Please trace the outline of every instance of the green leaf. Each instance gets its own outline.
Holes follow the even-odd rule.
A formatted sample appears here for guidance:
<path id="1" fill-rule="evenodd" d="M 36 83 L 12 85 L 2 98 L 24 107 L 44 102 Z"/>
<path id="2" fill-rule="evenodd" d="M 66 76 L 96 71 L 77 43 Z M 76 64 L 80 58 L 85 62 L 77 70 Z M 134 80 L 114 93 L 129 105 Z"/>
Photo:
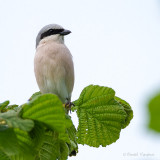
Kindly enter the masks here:
<path id="1" fill-rule="evenodd" d="M 121 129 L 125 122 L 126 116 L 127 116 L 122 105 L 121 105 L 114 99 L 115 97 L 115 92 L 112 88 L 90 85 L 83 90 L 78 100 L 77 99 L 74 103 L 77 107 L 77 115 L 79 119 L 79 124 L 78 128 L 77 137 L 78 137 L 77 142 L 84 145 L 85 144 L 90 145 L 88 146 L 99 147 L 101 144 L 103 147 L 112 143 L 116 141 L 119 137 Z"/>
<path id="2" fill-rule="evenodd" d="M 35 151 L 32 140 L 29 136 L 27 132 L 24 131 L 17 128 L 14 129 L 10 128 L 0 132 L 0 149 L 9 156 L 15 156 L 22 155 L 23 153 L 23 157 L 27 157 L 23 160 L 31 160 L 33 159 L 33 155 Z"/>
<path id="3" fill-rule="evenodd" d="M 35 92 L 29 99 L 29 101 L 33 100 L 35 98 L 40 95 L 41 95 L 41 94 L 40 90 L 39 92 Z"/>
<path id="4" fill-rule="evenodd" d="M 63 157 L 68 157 L 68 155 L 72 156 L 73 155 L 75 156 L 78 151 L 78 145 L 76 141 L 76 130 L 74 124 L 73 126 L 73 122 L 69 128 L 67 128 L 66 133 L 67 134 L 59 134 L 58 138 L 60 139 L 60 150 L 61 154 L 60 159 L 66 159 Z M 68 115 L 66 115 L 66 118 L 70 120 L 71 120 L 71 117 Z M 61 155 L 64 154 L 63 156 Z"/>
<path id="5" fill-rule="evenodd" d="M 60 155 L 60 144 L 58 139 L 58 135 L 54 132 L 48 131 L 50 132 L 46 132 L 45 135 L 43 143 L 35 159 L 36 160 L 57 160 L 57 159 Z"/>
<path id="6" fill-rule="evenodd" d="M 128 103 L 124 100 L 118 97 L 115 97 L 115 99 L 119 104 L 123 106 L 125 111 L 127 115 L 125 121 L 125 122 L 122 126 L 122 128 L 124 128 L 128 126 L 130 122 L 133 117 L 133 111 L 130 105 L 128 104 L 130 103 Z"/>
<path id="7" fill-rule="evenodd" d="M 20 152 L 16 153 L 18 152 L 13 152 L 15 153 L 10 155 L 11 160 L 34 160 L 36 151 L 36 148 L 34 148 L 34 144 L 32 140 L 29 136 L 27 132 L 24 131 L 17 128 L 15 129 L 14 130 L 16 136 L 15 140 L 17 141 L 18 145 L 18 151 Z M 15 145 L 13 144 L 12 144 L 13 146 Z"/>
<path id="8" fill-rule="evenodd" d="M 58 137 L 59 139 L 65 142 L 70 143 L 69 135 L 67 134 L 67 130 L 65 133 L 60 133 Z"/>
<path id="9" fill-rule="evenodd" d="M 17 138 L 13 130 L 13 129 L 10 128 L 3 131 L 0 131 L 0 150 L 1 150 L 6 154 L 10 156 L 11 155 L 18 154 L 20 150 L 19 145 L 17 141 Z"/>
<path id="10" fill-rule="evenodd" d="M 15 105 L 9 105 L 2 109 L 1 111 L 2 113 L 6 112 L 10 110 L 15 110 L 16 112 L 21 109 L 20 108 L 18 105 L 14 104 Z"/>
<path id="11" fill-rule="evenodd" d="M 67 160 L 67 158 L 69 154 L 69 150 L 68 146 L 64 141 L 60 141 L 60 155 L 58 159 L 59 160 Z"/>
<path id="12" fill-rule="evenodd" d="M 0 103 L 0 111 L 1 111 L 6 107 L 8 106 L 9 102 L 10 101 L 6 101 L 2 103 Z"/>
<path id="13" fill-rule="evenodd" d="M 26 160 L 28 159 L 26 158 L 30 159 L 34 159 L 33 158 L 36 148 L 34 148 L 34 143 L 29 135 L 29 133 L 24 131 L 17 128 L 15 129 L 14 130 L 14 131 L 16 135 L 17 141 L 20 147 L 19 147 L 21 151 L 22 152 L 18 155 L 23 155 L 23 159 L 25 157 Z"/>
<path id="14" fill-rule="evenodd" d="M 27 120 L 21 119 L 22 118 L 18 117 L 18 113 L 13 110 L 9 110 L 9 111 L 4 113 L 0 113 L 0 126 L 1 124 L 6 125 L 10 128 L 18 128 L 25 131 L 29 131 L 33 128 L 34 124 L 35 123 L 31 120 L 29 120 L 25 119 Z"/>
<path id="15" fill-rule="evenodd" d="M 78 145 L 76 141 L 76 129 L 73 123 L 72 122 L 72 126 L 69 128 L 67 128 L 67 132 L 69 136 L 70 142 L 69 144 L 68 142 L 69 154 L 70 156 L 74 155 L 75 156 L 78 151 Z"/>
<path id="16" fill-rule="evenodd" d="M 23 105 L 22 116 L 23 118 L 27 118 L 41 122 L 48 126 L 50 128 L 60 133 L 65 133 L 65 131 L 68 126 L 65 126 L 69 124 L 70 123 L 66 123 L 66 120 L 64 108 L 61 101 L 59 99 L 56 95 L 52 94 L 43 94 L 45 95 L 40 95 L 35 98 L 26 104 Z"/>
<path id="17" fill-rule="evenodd" d="M 66 133 L 60 133 L 58 138 L 63 141 L 69 143 L 70 143 L 70 140 L 68 132 L 68 127 L 65 132 Z M 71 118 L 68 114 L 65 115 L 66 119 L 66 126 L 69 126 L 69 129 L 72 125 L 73 127 L 73 124 Z"/>
<path id="18" fill-rule="evenodd" d="M 4 113 L 0 113 L 0 149 L 4 151 L 7 155 L 12 156 L 11 160 L 12 159 L 16 159 L 14 158 L 20 155 L 20 154 L 25 153 L 23 156 L 23 159 L 26 160 L 30 159 L 31 160 L 33 159 L 32 156 L 34 150 L 32 141 L 31 139 L 26 131 L 30 131 L 33 127 L 34 125 L 34 121 L 25 119 L 27 120 L 22 119 L 18 116 L 18 112 L 16 112 L 13 110 L 9 110 L 9 111 Z"/>
<path id="19" fill-rule="evenodd" d="M 7 108 L 9 110 L 13 109 L 14 111 L 16 107 L 17 110 L 18 106 L 19 105 L 14 104 L 12 105 L 8 105 Z"/>
<path id="20" fill-rule="evenodd" d="M 1 124 L 0 125 L 0 131 L 3 131 L 9 128 L 8 126 L 4 124 L 5 125 Z M 2 122 L 1 121 L 1 123 L 2 123 Z M 4 123 L 5 123 L 5 122 L 4 121 Z"/>
<path id="21" fill-rule="evenodd" d="M 13 160 L 34 160 L 36 159 L 32 156 L 28 156 L 27 154 L 18 154 L 16 155 L 10 156 L 10 159 Z"/>
<path id="22" fill-rule="evenodd" d="M 18 112 L 16 112 L 13 110 L 9 110 L 9 111 L 4 113 L 0 113 L 0 149 L 4 151 L 7 155 L 12 156 L 17 156 L 23 153 L 28 156 L 23 156 L 23 158 L 26 157 L 26 160 L 31 159 L 34 150 L 32 141 L 27 132 L 25 131 L 30 131 L 33 127 L 34 126 L 34 122 L 31 120 L 26 120 L 22 119 L 18 116 Z"/>
<path id="23" fill-rule="evenodd" d="M 0 160 L 11 160 L 1 149 L 0 151 Z"/>
<path id="24" fill-rule="evenodd" d="M 44 139 L 45 132 L 45 128 L 43 124 L 36 121 L 35 120 L 35 124 L 33 129 L 29 132 L 29 136 L 30 136 L 34 145 L 34 147 L 36 150 L 40 150 L 39 149 L 43 143 Z"/>
<path id="25" fill-rule="evenodd" d="M 149 128 L 157 132 L 160 132 L 160 93 L 159 93 L 155 95 L 150 101 L 148 105 L 149 113 L 150 120 L 149 121 Z"/>

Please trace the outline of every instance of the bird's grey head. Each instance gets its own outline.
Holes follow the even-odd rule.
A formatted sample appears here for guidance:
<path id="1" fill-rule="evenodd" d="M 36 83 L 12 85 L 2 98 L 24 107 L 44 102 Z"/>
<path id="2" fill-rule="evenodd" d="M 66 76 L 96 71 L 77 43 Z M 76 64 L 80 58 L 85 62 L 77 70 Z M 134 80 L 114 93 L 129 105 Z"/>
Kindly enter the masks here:
<path id="1" fill-rule="evenodd" d="M 38 45 L 41 40 L 49 36 L 57 34 L 62 35 L 62 36 L 67 35 L 71 33 L 71 31 L 65 29 L 61 26 L 57 24 L 51 24 L 44 26 L 39 32 L 36 38 L 36 49 Z"/>

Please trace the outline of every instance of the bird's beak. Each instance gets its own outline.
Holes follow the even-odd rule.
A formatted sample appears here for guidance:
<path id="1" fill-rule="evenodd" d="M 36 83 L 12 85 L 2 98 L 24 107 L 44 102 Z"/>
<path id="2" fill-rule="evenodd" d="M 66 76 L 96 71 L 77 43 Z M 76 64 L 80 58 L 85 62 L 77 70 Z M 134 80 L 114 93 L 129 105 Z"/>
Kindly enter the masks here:
<path id="1" fill-rule="evenodd" d="M 61 33 L 60 31 L 60 35 L 67 35 L 71 33 L 71 31 L 69 30 L 65 30 L 67 29 L 63 30 Z"/>

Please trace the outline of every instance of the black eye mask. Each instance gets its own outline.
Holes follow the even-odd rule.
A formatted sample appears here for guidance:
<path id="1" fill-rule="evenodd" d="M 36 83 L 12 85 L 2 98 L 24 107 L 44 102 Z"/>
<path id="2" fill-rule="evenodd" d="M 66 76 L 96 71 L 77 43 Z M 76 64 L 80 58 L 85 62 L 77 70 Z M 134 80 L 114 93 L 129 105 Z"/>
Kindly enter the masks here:
<path id="1" fill-rule="evenodd" d="M 40 39 L 42 39 L 46 37 L 51 35 L 58 34 L 64 31 L 64 29 L 49 29 L 49 30 L 45 32 L 42 34 L 41 35 Z"/>

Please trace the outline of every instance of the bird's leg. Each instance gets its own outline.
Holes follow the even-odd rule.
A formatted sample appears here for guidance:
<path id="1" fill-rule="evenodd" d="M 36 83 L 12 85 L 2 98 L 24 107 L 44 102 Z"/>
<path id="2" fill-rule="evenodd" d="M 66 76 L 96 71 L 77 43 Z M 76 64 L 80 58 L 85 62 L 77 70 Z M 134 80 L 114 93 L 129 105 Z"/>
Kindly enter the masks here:
<path id="1" fill-rule="evenodd" d="M 73 104 L 75 103 L 73 103 L 67 98 L 66 97 L 67 101 L 65 105 L 65 109 L 66 108 L 68 112 L 69 110 L 71 114 L 71 107 L 76 105 Z"/>

